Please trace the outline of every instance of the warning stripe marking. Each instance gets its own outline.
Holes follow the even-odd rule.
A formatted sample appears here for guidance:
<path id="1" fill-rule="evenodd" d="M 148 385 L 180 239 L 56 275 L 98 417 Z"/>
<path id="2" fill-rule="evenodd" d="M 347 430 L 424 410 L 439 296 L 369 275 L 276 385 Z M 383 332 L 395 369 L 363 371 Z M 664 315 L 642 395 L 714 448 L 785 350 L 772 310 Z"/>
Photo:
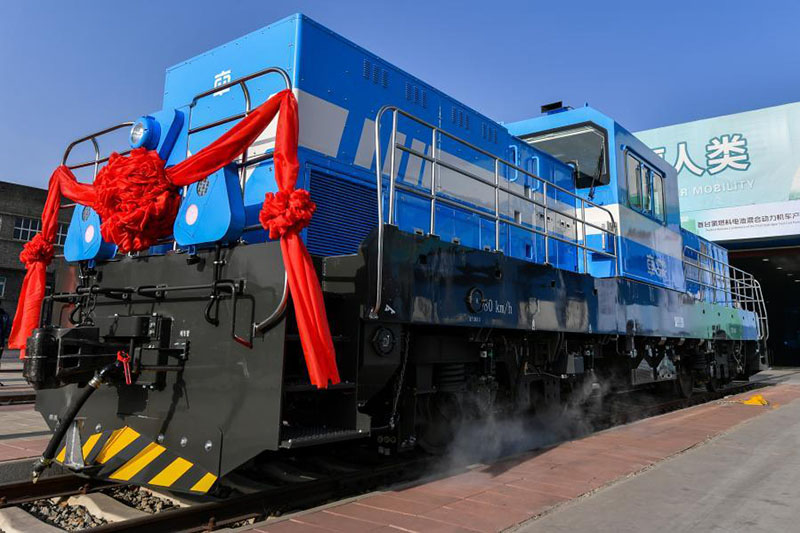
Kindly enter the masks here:
<path id="1" fill-rule="evenodd" d="M 209 490 L 216 480 L 217 478 L 214 474 L 206 473 L 201 479 L 190 488 L 191 491 L 205 493 Z"/>
<path id="2" fill-rule="evenodd" d="M 129 427 L 126 426 L 115 431 L 100 451 L 96 459 L 96 463 L 104 464 L 133 442 L 140 436 L 139 433 Z"/>
<path id="3" fill-rule="evenodd" d="M 207 493 L 219 478 L 210 472 L 202 473 L 204 469 L 181 457 L 176 457 L 164 447 L 143 437 L 138 432 L 127 426 L 119 429 L 90 435 L 81 447 L 84 460 L 95 454 L 92 464 L 106 464 L 106 468 L 116 469 L 109 475 L 105 473 L 100 475 L 111 479 L 165 487 L 171 487 L 182 479 L 183 490 L 187 490 L 188 485 L 197 480 L 188 490 L 197 493 Z M 66 446 L 63 446 L 55 459 L 63 464 L 66 454 Z M 149 481 L 145 481 L 151 474 L 157 472 Z M 158 471 L 164 463 L 168 465 Z M 120 453 L 127 448 L 128 453 Z M 134 453 L 133 457 L 123 462 Z M 141 447 L 139 453 L 134 452 Z M 196 477 L 202 474 L 200 480 Z"/>
<path id="4" fill-rule="evenodd" d="M 193 466 L 194 464 L 182 458 L 178 457 L 159 473 L 150 480 L 147 484 L 169 487 Z"/>
<path id="5" fill-rule="evenodd" d="M 82 446 L 82 452 L 84 460 L 85 461 L 96 444 L 102 434 L 101 433 L 97 433 L 90 436 Z"/>
<path id="6" fill-rule="evenodd" d="M 165 448 L 156 443 L 149 443 L 144 449 L 109 476 L 110 478 L 124 481 L 128 481 L 165 451 Z"/>

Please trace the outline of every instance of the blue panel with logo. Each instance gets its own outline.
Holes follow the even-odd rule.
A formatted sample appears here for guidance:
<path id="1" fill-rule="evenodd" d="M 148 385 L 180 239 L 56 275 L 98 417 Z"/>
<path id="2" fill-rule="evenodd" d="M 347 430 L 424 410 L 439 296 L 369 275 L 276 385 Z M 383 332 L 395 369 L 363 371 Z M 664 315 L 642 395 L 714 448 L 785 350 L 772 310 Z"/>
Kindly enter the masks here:
<path id="1" fill-rule="evenodd" d="M 188 187 L 174 224 L 174 237 L 179 246 L 198 246 L 220 242 L 228 242 L 238 239 L 244 226 L 245 217 L 238 172 L 235 164 L 231 164 Z"/>
<path id="2" fill-rule="evenodd" d="M 76 205 L 72 217 L 64 246 L 64 256 L 67 261 L 98 260 L 106 260 L 111 258 L 116 254 L 117 246 L 102 239 L 100 228 L 100 218 L 96 211 L 88 206 Z"/>

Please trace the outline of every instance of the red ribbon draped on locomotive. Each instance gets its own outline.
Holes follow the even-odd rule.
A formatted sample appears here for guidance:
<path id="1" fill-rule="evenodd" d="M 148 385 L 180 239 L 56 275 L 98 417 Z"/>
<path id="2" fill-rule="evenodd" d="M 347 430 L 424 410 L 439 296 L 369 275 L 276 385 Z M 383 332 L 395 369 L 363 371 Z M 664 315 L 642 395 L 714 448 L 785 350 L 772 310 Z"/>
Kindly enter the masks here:
<path id="1" fill-rule="evenodd" d="M 278 93 L 257 108 L 214 142 L 182 162 L 167 168 L 157 152 L 143 148 L 134 149 L 127 157 L 112 153 L 106 166 L 101 169 L 92 185 L 79 183 L 68 167 L 59 165 L 50 178 L 48 194 L 42 216 L 42 231 L 26 244 L 20 257 L 27 269 L 8 347 L 22 350 L 23 358 L 27 338 L 39 325 L 42 303 L 45 293 L 46 269 L 52 260 L 58 212 L 62 195 L 73 201 L 94 208 L 101 219 L 101 234 L 106 241 L 115 243 L 121 253 L 146 249 L 172 233 L 173 223 L 181 202 L 180 187 L 197 182 L 234 160 L 249 147 L 279 112 L 274 158 L 275 174 L 279 192 L 266 194 L 259 218 L 271 239 L 279 239 L 303 349 L 311 383 L 320 388 L 340 382 L 321 288 L 309 254 L 298 233 L 308 225 L 316 207 L 305 190 L 295 188 L 299 167 L 297 156 L 298 134 L 297 101 L 289 89 Z"/>

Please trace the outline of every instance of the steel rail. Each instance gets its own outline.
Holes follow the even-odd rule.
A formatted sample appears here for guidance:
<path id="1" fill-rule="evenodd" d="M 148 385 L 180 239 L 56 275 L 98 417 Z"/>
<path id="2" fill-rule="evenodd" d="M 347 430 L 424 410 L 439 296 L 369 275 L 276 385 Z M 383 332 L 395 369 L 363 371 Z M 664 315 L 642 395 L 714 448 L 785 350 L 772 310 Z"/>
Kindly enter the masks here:
<path id="1" fill-rule="evenodd" d="M 251 518 L 262 519 L 273 514 L 318 505 L 334 499 L 339 499 L 390 483 L 394 483 L 414 477 L 430 468 L 437 458 L 422 456 L 386 465 L 362 469 L 357 471 L 305 482 L 300 482 L 260 491 L 226 500 L 175 509 L 140 518 L 104 525 L 91 530 L 100 533 L 146 531 L 150 533 L 186 532 L 207 531 L 233 524 L 239 521 Z"/>
<path id="2" fill-rule="evenodd" d="M 61 497 L 98 491 L 103 489 L 125 485 L 117 482 L 85 478 L 70 474 L 42 477 L 35 485 L 30 480 L 0 484 L 0 508 L 12 506 L 28 502 L 49 498 Z"/>
<path id="3" fill-rule="evenodd" d="M 10 385 L 6 385 L 0 388 L 0 406 L 15 405 L 35 403 L 36 399 L 36 391 L 33 389 L 27 386 L 19 388 Z"/>

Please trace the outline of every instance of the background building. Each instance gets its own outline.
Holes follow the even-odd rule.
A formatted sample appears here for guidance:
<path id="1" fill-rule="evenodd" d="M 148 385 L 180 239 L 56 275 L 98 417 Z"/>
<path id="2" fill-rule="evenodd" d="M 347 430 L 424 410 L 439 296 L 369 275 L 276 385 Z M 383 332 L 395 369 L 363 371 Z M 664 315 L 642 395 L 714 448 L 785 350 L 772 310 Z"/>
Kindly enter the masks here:
<path id="1" fill-rule="evenodd" d="M 732 264 L 754 274 L 762 283 L 770 324 L 769 344 L 775 364 L 800 364 L 800 102 L 784 105 L 702 120 L 639 132 L 637 136 L 677 168 L 683 226 L 711 240 L 722 243 L 731 250 L 730 259 Z"/>
<path id="2" fill-rule="evenodd" d="M 4 309 L 13 317 L 16 311 L 17 302 L 25 272 L 24 266 L 18 260 L 24 244 L 41 230 L 41 216 L 47 194 L 47 190 L 0 181 L 0 301 Z M 62 209 L 59 220 L 56 254 L 64 253 L 60 247 L 66 237 L 66 232 L 72 209 Z M 48 270 L 51 278 L 56 260 Z"/>

